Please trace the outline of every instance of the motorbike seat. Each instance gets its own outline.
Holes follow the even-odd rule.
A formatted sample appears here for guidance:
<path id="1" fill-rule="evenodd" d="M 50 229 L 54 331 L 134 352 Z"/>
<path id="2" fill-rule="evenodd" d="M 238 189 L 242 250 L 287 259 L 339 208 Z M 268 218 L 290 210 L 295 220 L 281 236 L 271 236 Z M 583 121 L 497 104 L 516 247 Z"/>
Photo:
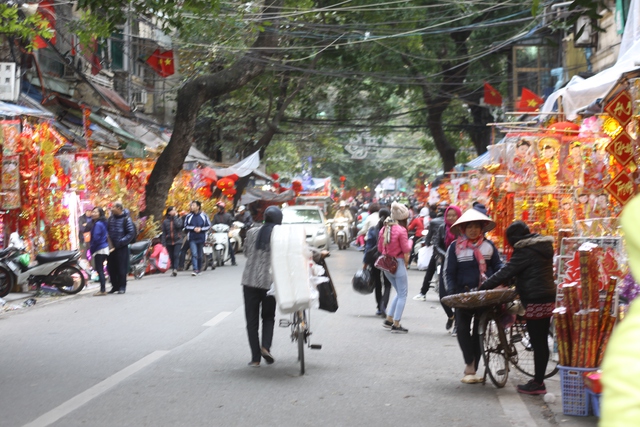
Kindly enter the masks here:
<path id="1" fill-rule="evenodd" d="M 130 247 L 130 251 L 131 255 L 139 254 L 140 253 L 145 251 L 149 248 L 150 244 L 150 240 L 145 240 L 137 242 L 131 244 Z"/>
<path id="2" fill-rule="evenodd" d="M 14 247 L 10 247 L 0 250 L 0 259 L 4 258 L 12 252 L 16 250 Z"/>
<path id="3" fill-rule="evenodd" d="M 70 251 L 57 251 L 45 253 L 37 254 L 36 257 L 36 261 L 40 264 L 58 261 L 61 260 L 70 259 L 77 255 L 79 251 L 74 250 Z"/>

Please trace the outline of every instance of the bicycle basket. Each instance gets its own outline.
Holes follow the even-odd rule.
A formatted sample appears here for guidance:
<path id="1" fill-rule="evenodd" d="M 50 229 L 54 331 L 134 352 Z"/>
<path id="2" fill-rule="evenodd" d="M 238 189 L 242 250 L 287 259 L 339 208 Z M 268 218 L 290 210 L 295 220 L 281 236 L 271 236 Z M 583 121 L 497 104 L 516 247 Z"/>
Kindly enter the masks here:
<path id="1" fill-rule="evenodd" d="M 442 298 L 442 302 L 446 305 L 455 308 L 472 309 L 501 304 L 511 301 L 516 298 L 517 294 L 516 290 L 512 288 L 507 289 L 502 289 L 484 290 L 450 295 Z"/>

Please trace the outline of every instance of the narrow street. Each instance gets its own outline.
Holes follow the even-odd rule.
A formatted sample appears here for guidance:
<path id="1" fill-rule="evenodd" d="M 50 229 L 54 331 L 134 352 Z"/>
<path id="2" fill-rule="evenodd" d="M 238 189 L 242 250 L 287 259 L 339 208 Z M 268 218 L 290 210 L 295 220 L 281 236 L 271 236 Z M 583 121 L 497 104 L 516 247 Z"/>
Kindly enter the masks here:
<path id="1" fill-rule="evenodd" d="M 558 401 L 549 408 L 540 397 L 517 395 L 515 385 L 525 379 L 512 370 L 508 386 L 498 391 L 493 385 L 466 385 L 461 383 L 463 364 L 457 341 L 444 330 L 446 318 L 432 291 L 424 302 L 410 300 L 420 288 L 424 272 L 409 270 L 409 298 L 402 323 L 410 332 L 406 335 L 393 335 L 381 326 L 381 319 L 375 316 L 375 296 L 356 294 L 351 288 L 351 277 L 361 263 L 361 253 L 352 248 L 339 252 L 334 248 L 328 262 L 338 293 L 340 309 L 334 314 L 313 309 L 311 318 L 312 342 L 322 344 L 322 350 L 306 350 L 307 374 L 299 376 L 296 347 L 289 341 L 289 329 L 276 327 L 272 350 L 277 362 L 257 369 L 247 367 L 250 357 L 246 335 L 240 279 L 244 264 L 243 255 L 238 256 L 239 267 L 226 266 L 194 277 L 182 272 L 176 279 L 166 275 L 148 276 L 139 281 L 130 281 L 126 294 L 92 297 L 93 291 L 44 306 L 37 306 L 0 315 L 0 393 L 0 426 L 59 427 L 90 426 L 338 426 L 509 426 L 540 427 L 559 424 L 569 426 L 596 426 L 597 419 L 562 416 L 558 376 L 547 381 L 547 388 L 555 393 Z"/>

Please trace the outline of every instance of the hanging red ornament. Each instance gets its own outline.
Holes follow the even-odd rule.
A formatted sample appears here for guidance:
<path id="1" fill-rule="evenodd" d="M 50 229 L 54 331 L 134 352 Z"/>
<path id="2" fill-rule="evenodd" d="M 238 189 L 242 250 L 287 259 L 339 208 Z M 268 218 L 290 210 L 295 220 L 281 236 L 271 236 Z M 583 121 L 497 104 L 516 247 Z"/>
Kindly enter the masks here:
<path id="1" fill-rule="evenodd" d="M 344 176 L 340 176 L 340 178 L 339 178 L 341 182 L 345 182 L 346 181 L 346 177 L 343 175 Z"/>
<path id="2" fill-rule="evenodd" d="M 240 177 L 236 174 L 232 174 L 225 177 L 231 180 L 235 183 L 239 178 Z"/>
<path id="3" fill-rule="evenodd" d="M 234 185 L 235 185 L 233 181 L 227 177 L 218 180 L 217 184 L 216 184 L 218 189 L 223 190 L 234 187 Z"/>
<path id="4" fill-rule="evenodd" d="M 279 176 L 277 173 L 272 173 L 271 176 L 271 178 L 275 181 L 279 180 L 280 177 Z"/>
<path id="5" fill-rule="evenodd" d="M 275 181 L 272 185 L 273 187 L 277 189 L 280 188 L 280 184 L 276 182 Z"/>
<path id="6" fill-rule="evenodd" d="M 236 193 L 236 189 L 234 188 L 230 188 L 222 191 L 225 196 L 229 197 L 233 197 Z"/>

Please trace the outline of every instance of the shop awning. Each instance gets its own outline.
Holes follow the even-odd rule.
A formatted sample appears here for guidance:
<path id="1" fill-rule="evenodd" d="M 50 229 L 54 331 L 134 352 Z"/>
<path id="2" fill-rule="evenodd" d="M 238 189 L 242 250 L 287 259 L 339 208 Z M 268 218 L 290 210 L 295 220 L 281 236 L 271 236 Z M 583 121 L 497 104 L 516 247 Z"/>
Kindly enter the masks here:
<path id="1" fill-rule="evenodd" d="M 260 160 L 259 151 L 254 152 L 254 153 L 235 164 L 229 167 L 225 168 L 214 168 L 216 174 L 220 177 L 228 176 L 234 174 L 239 177 L 243 177 L 248 175 L 255 171 L 260 165 Z"/>
<path id="2" fill-rule="evenodd" d="M 53 118 L 54 116 L 52 113 L 33 108 L 23 106 L 15 104 L 7 103 L 0 101 L 0 114 L 4 116 L 16 117 L 19 116 L 31 116 Z"/>
<path id="3" fill-rule="evenodd" d="M 574 120 L 580 110 L 584 109 L 597 99 L 605 99 L 616 87 L 619 80 L 628 78 L 630 73 L 634 73 L 640 69 L 638 61 L 640 57 L 640 0 L 632 0 L 621 43 L 617 62 L 611 67 L 587 79 L 582 80 L 574 79 L 565 87 L 550 95 L 541 109 L 541 113 L 553 112 L 557 99 L 561 96 L 563 109 L 568 120 Z"/>

